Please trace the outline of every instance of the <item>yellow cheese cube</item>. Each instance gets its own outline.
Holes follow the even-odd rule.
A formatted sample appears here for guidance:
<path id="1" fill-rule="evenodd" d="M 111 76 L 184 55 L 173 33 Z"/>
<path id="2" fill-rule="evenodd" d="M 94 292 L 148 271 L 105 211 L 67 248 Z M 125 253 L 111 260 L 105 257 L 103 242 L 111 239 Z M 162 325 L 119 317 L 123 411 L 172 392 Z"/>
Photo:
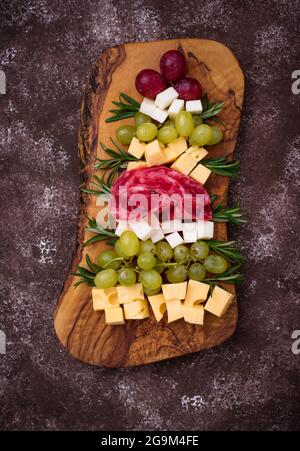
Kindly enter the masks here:
<path id="1" fill-rule="evenodd" d="M 185 153 L 180 156 L 171 166 L 171 168 L 185 175 L 188 175 L 193 169 L 196 165 L 197 161 L 192 155 L 185 152 Z"/>
<path id="2" fill-rule="evenodd" d="M 143 299 L 145 300 L 137 300 L 130 303 L 128 303 L 124 304 L 124 309 L 125 319 L 142 319 L 146 318 L 150 316 L 147 300 Z"/>
<path id="3" fill-rule="evenodd" d="M 161 320 L 166 310 L 166 302 L 164 297 L 162 293 L 160 293 L 160 294 L 152 296 L 148 296 L 148 299 L 152 308 L 155 317 L 158 322 Z"/>
<path id="4" fill-rule="evenodd" d="M 196 180 L 203 185 L 207 180 L 211 173 L 211 170 L 201 164 L 200 164 L 189 174 L 189 176 Z"/>
<path id="5" fill-rule="evenodd" d="M 209 285 L 201 282 L 190 279 L 188 283 L 187 291 L 184 303 L 187 306 L 193 307 L 195 304 L 203 302 L 207 299 L 207 297 L 209 290 Z"/>
<path id="6" fill-rule="evenodd" d="M 147 163 L 143 161 L 130 161 L 127 166 L 127 170 L 130 170 L 139 168 L 143 167 L 147 167 Z"/>
<path id="7" fill-rule="evenodd" d="M 166 303 L 168 319 L 168 323 L 170 323 L 179 319 L 183 318 L 183 314 L 182 303 L 180 299 L 173 299 L 171 300 L 167 300 Z"/>
<path id="8" fill-rule="evenodd" d="M 189 154 L 198 162 L 204 158 L 208 153 L 204 148 L 196 146 L 193 146 L 188 149 L 187 149 L 186 153 Z"/>
<path id="9" fill-rule="evenodd" d="M 162 287 L 163 295 L 166 301 L 167 300 L 177 298 L 181 300 L 185 299 L 187 287 L 187 282 L 181 282 L 183 283 L 163 284 Z"/>
<path id="10" fill-rule="evenodd" d="M 106 308 L 117 307 L 119 306 L 119 303 L 117 291 L 115 287 L 110 288 L 106 289 L 101 289 L 93 287 L 92 290 L 93 309 L 96 311 L 103 310 Z"/>
<path id="11" fill-rule="evenodd" d="M 175 160 L 184 152 L 186 151 L 187 147 L 187 143 L 185 139 L 186 138 L 180 137 L 169 143 L 165 149 L 166 159 L 167 157 L 167 163 L 169 163 Z"/>
<path id="12" fill-rule="evenodd" d="M 105 311 L 105 320 L 108 325 L 121 325 L 125 323 L 124 318 L 123 309 L 120 307 L 116 307 L 118 308 L 106 308 Z"/>
<path id="13" fill-rule="evenodd" d="M 138 283 L 135 284 L 131 286 L 124 286 L 120 285 L 116 286 L 118 295 L 119 303 L 122 304 L 129 303 L 135 300 L 140 300 L 144 299 L 144 295 L 143 288 L 142 284 Z"/>
<path id="14" fill-rule="evenodd" d="M 196 305 L 192 307 L 184 305 L 183 304 L 183 308 L 184 320 L 189 323 L 194 324 L 203 325 L 204 321 L 204 309 L 203 305 Z"/>
<path id="15" fill-rule="evenodd" d="M 146 147 L 146 144 L 141 142 L 135 137 L 133 137 L 133 138 L 128 149 L 128 153 L 134 156 L 139 159 L 144 155 Z"/>
<path id="16" fill-rule="evenodd" d="M 214 315 L 218 317 L 222 317 L 233 300 L 234 299 L 234 295 L 223 289 L 217 286 L 214 289 L 212 294 L 205 305 L 204 309 L 208 311 Z"/>
<path id="17" fill-rule="evenodd" d="M 164 145 L 162 144 L 157 140 L 155 140 L 146 145 L 145 153 L 145 157 L 147 164 L 149 167 L 153 166 L 166 164 L 167 159 L 164 150 Z"/>

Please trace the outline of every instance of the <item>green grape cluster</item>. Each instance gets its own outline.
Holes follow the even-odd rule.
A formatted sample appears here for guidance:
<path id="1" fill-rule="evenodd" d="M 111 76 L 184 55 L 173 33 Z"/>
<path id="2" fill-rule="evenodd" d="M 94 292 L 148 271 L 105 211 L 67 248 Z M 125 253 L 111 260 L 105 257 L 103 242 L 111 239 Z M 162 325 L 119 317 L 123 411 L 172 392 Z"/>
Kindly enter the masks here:
<path id="1" fill-rule="evenodd" d="M 210 254 L 210 249 L 208 245 L 205 241 L 198 241 L 194 243 L 189 247 L 182 244 L 173 249 L 167 241 L 163 240 L 155 244 L 150 240 L 144 241 L 140 241 L 133 231 L 124 231 L 116 242 L 113 250 L 106 250 L 100 253 L 95 261 L 100 270 L 95 276 L 94 283 L 97 288 L 106 289 L 115 286 L 117 283 L 121 285 L 128 286 L 135 284 L 138 280 L 143 285 L 146 296 L 157 294 L 160 291 L 162 283 L 178 283 L 183 282 L 189 279 L 200 281 L 205 280 L 207 273 L 216 274 L 220 274 L 224 272 L 228 269 L 229 265 L 228 261 L 220 255 Z"/>

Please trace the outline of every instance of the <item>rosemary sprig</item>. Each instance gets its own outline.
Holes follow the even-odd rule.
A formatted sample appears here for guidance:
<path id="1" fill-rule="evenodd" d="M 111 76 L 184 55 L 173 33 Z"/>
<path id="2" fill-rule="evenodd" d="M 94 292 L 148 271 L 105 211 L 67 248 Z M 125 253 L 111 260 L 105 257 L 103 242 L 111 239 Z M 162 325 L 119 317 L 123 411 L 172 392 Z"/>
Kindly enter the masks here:
<path id="1" fill-rule="evenodd" d="M 97 222 L 95 218 L 89 218 L 88 216 L 88 227 L 86 227 L 87 232 L 88 231 L 96 234 L 95 236 L 85 242 L 84 242 L 83 246 L 85 247 L 93 243 L 100 241 L 106 241 L 108 245 L 112 245 L 117 241 L 118 237 L 112 230 L 102 228 Z"/>
<path id="2" fill-rule="evenodd" d="M 212 277 L 206 278 L 202 282 L 207 282 L 211 284 L 215 284 L 217 282 L 224 282 L 232 284 L 237 284 L 241 283 L 244 279 L 243 275 L 239 272 L 238 271 L 240 267 L 240 265 L 238 264 L 233 266 L 226 271 L 222 273 Z"/>
<path id="3" fill-rule="evenodd" d="M 209 159 L 205 160 L 201 160 L 201 164 L 205 166 L 213 172 L 220 175 L 235 178 L 239 177 L 238 176 L 239 166 L 239 162 L 235 161 L 229 162 L 227 162 L 225 157 L 219 157 L 217 158 Z"/>
<path id="4" fill-rule="evenodd" d="M 83 283 L 87 284 L 89 286 L 95 286 L 94 282 L 94 278 L 96 274 L 100 271 L 100 268 L 96 265 L 91 263 L 90 257 L 86 254 L 86 259 L 87 265 L 89 269 L 85 268 L 81 266 L 77 265 L 76 272 L 72 272 L 71 274 L 75 276 L 80 277 L 80 280 L 75 283 L 73 287 L 76 287 Z"/>
<path id="5" fill-rule="evenodd" d="M 84 193 L 95 195 L 99 195 L 103 194 L 110 195 L 111 189 L 111 182 L 108 180 L 106 183 L 102 178 L 101 180 L 98 176 L 94 175 L 92 178 L 91 184 L 95 185 L 95 189 L 83 188 L 81 188 L 81 191 L 86 192 Z"/>
<path id="6" fill-rule="evenodd" d="M 212 251 L 222 256 L 226 259 L 230 261 L 238 264 L 242 264 L 244 262 L 244 258 L 236 246 L 236 242 L 234 241 L 230 241 L 224 242 L 216 240 L 206 240 L 206 242 Z"/>
<path id="7" fill-rule="evenodd" d="M 223 102 L 210 102 L 207 94 L 206 93 L 202 101 L 203 105 L 203 110 L 201 114 L 200 115 L 203 120 L 208 119 L 213 117 L 217 115 L 221 112 L 224 107 L 225 103 Z"/>
<path id="8" fill-rule="evenodd" d="M 218 207 L 213 208 L 213 221 L 216 222 L 229 222 L 234 224 L 239 225 L 243 224 L 247 222 L 242 216 L 243 216 L 243 214 L 238 204 L 235 205 L 231 207 L 225 207 L 221 205 L 216 206 Z"/>
<path id="9" fill-rule="evenodd" d="M 134 117 L 135 113 L 139 111 L 140 105 L 140 103 L 135 100 L 131 97 L 124 93 L 120 93 L 119 100 L 120 101 L 115 101 L 111 102 L 118 108 L 114 109 L 108 111 L 113 114 L 112 115 L 112 116 L 106 119 L 106 123 L 115 122 L 124 119 L 132 117 Z"/>

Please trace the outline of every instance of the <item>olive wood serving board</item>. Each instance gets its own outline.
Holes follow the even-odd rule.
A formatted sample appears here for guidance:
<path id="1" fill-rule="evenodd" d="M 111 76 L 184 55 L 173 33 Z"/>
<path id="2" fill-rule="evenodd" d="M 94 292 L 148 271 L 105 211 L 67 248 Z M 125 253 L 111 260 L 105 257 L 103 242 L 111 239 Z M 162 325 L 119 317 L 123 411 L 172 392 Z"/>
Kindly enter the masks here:
<path id="1" fill-rule="evenodd" d="M 206 312 L 204 327 L 186 323 L 183 319 L 168 324 L 165 317 L 158 324 L 153 316 L 144 320 L 127 320 L 124 326 L 106 326 L 104 312 L 94 312 L 92 307 L 91 288 L 83 284 L 75 289 L 73 285 L 76 278 L 70 273 L 76 270 L 76 264 L 86 266 L 85 257 L 87 252 L 93 261 L 106 246 L 102 241 L 83 248 L 83 242 L 94 235 L 85 231 L 87 222 L 86 215 L 95 217 L 99 209 L 96 205 L 96 196 L 81 194 L 78 216 L 77 238 L 71 268 L 56 306 L 54 325 L 59 340 L 71 355 L 84 362 L 103 367 L 125 367 L 150 363 L 214 347 L 226 341 L 233 333 L 237 324 L 238 312 L 236 299 L 231 305 L 224 316 L 220 319 Z M 158 71 L 160 57 L 166 51 L 172 49 L 181 49 L 187 57 L 190 75 L 198 79 L 212 101 L 225 100 L 225 108 L 219 116 L 225 123 L 224 141 L 210 149 L 210 156 L 226 156 L 232 158 L 237 139 L 244 94 L 244 79 L 242 70 L 236 58 L 226 46 L 213 40 L 195 39 L 180 39 L 143 43 L 131 43 L 108 49 L 98 59 L 92 68 L 86 83 L 81 108 L 78 136 L 78 151 L 81 168 L 81 182 L 85 183 L 94 173 L 94 157 L 104 155 L 99 145 L 100 141 L 108 145 L 118 126 L 133 123 L 133 118 L 113 123 L 106 123 L 113 100 L 118 100 L 120 91 L 126 93 L 140 102 L 141 98 L 135 88 L 135 78 L 137 73 L 144 68 L 152 68 Z M 219 201 L 227 204 L 228 178 L 212 174 L 209 178 L 206 187 L 210 194 L 219 194 Z M 217 224 L 215 228 L 215 239 L 227 240 L 227 224 Z M 230 285 L 223 285 L 234 294 L 235 288 Z"/>

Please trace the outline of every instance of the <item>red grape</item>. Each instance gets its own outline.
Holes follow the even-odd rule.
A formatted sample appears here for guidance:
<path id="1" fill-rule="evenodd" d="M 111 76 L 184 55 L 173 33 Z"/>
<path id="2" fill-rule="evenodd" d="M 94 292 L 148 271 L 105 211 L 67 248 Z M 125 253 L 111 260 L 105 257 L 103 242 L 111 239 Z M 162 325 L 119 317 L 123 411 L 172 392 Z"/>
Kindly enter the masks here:
<path id="1" fill-rule="evenodd" d="M 175 85 L 175 89 L 179 94 L 179 98 L 185 100 L 185 101 L 192 100 L 201 99 L 202 95 L 202 88 L 199 82 L 195 78 L 187 77 L 178 81 Z"/>
<path id="2" fill-rule="evenodd" d="M 136 77 L 135 84 L 137 91 L 145 97 L 152 98 L 150 99 L 155 99 L 156 95 L 168 88 L 168 85 L 166 81 L 157 71 L 150 69 L 145 69 L 140 71 Z"/>
<path id="3" fill-rule="evenodd" d="M 187 62 L 185 56 L 177 50 L 172 50 L 165 52 L 162 56 L 160 60 L 160 69 L 161 73 L 167 80 L 172 81 L 176 81 L 185 76 L 187 72 L 188 67 L 187 66 Z"/>

